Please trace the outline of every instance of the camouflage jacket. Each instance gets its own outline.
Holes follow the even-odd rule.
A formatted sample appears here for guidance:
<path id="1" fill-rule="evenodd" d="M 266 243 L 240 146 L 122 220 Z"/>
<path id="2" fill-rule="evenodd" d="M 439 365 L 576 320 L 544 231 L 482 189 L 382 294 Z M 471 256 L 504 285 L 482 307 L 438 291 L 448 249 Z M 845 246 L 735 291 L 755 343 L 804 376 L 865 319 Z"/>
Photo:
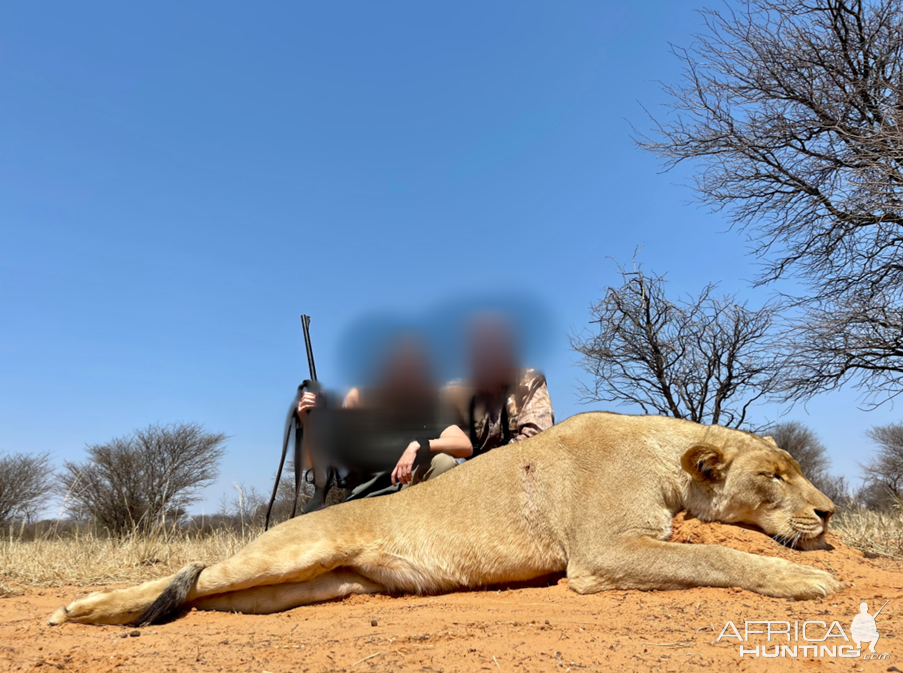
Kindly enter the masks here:
<path id="1" fill-rule="evenodd" d="M 491 396 L 460 385 L 448 386 L 449 397 L 457 417 L 457 424 L 470 436 L 475 456 L 508 443 L 518 442 L 533 436 L 554 425 L 554 414 L 544 374 L 531 369 L 522 371 L 516 384 L 508 387 L 503 394 Z"/>

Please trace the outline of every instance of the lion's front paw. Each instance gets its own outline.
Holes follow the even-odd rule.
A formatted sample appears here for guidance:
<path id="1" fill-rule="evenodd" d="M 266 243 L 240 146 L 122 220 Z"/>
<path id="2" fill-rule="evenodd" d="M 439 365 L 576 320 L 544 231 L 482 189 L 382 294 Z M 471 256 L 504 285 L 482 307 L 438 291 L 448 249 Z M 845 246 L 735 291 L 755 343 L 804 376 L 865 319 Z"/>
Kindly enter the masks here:
<path id="1" fill-rule="evenodd" d="M 821 570 L 784 561 L 776 568 L 772 579 L 761 593 L 774 597 L 793 598 L 799 600 L 804 600 L 820 598 L 840 591 L 845 585 L 829 573 Z"/>

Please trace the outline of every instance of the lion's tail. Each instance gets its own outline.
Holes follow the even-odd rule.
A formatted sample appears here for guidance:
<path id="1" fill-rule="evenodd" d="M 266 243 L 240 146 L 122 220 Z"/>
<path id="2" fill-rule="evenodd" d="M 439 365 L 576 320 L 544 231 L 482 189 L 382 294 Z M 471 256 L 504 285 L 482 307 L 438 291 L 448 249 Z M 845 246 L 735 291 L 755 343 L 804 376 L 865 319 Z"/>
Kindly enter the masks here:
<path id="1" fill-rule="evenodd" d="M 131 625 L 138 627 L 146 626 L 167 621 L 178 615 L 198 577 L 206 565 L 199 563 L 190 563 L 180 570 L 152 604 L 133 621 Z"/>

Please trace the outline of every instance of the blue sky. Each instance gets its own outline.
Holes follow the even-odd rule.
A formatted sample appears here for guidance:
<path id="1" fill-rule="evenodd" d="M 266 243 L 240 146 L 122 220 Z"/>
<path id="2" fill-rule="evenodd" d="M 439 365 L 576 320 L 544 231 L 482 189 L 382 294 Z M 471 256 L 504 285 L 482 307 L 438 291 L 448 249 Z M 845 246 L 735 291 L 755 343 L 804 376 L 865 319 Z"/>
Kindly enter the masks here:
<path id="1" fill-rule="evenodd" d="M 546 370 L 559 419 L 600 405 L 580 405 L 576 386 L 582 377 L 568 348 L 568 334 L 587 325 L 589 304 L 617 277 L 610 256 L 626 262 L 639 245 L 646 268 L 668 273 L 674 292 L 693 292 L 711 280 L 759 301 L 764 295 L 748 288 L 757 270 L 740 235 L 728 232 L 725 218 L 694 206 L 681 174 L 661 175 L 654 158 L 634 148 L 630 125 L 646 126 L 641 104 L 653 108 L 663 101 L 657 80 L 674 81 L 679 72 L 667 42 L 687 45 L 700 22 L 690 2 L 454 3 L 217 3 L 4 3 L 0 13 L 0 451 L 51 451 L 56 461 L 81 458 L 84 447 L 154 422 L 197 421 L 231 436 L 220 480 L 205 493 L 208 512 L 235 480 L 267 491 L 277 462 L 284 409 L 306 370 L 298 315 L 309 312 L 320 377 L 338 389 L 353 382 L 340 350 L 344 335 L 361 315 L 378 311 L 419 315 L 455 298 L 510 293 L 533 298 L 544 307 L 544 327 L 552 339 L 532 364 Z M 824 396 L 789 415 L 813 425 L 828 446 L 837 472 L 854 476 L 870 449 L 864 430 L 897 417 L 891 408 L 861 412 L 852 390 Z"/>

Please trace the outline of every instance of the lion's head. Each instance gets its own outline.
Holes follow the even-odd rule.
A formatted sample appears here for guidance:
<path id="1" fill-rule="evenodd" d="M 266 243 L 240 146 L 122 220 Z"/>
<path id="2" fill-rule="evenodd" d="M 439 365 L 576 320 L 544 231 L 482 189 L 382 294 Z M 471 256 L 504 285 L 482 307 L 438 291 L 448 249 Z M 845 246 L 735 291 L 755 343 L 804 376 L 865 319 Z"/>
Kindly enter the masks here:
<path id="1" fill-rule="evenodd" d="M 771 439 L 745 433 L 731 433 L 731 439 L 719 446 L 703 443 L 686 450 L 681 461 L 683 469 L 691 475 L 696 496 L 691 499 L 700 505 L 694 513 L 701 518 L 729 523 L 751 524 L 785 545 L 804 550 L 824 549 L 828 521 L 835 509 L 832 501 L 812 485 L 803 474 L 799 465 L 787 452 L 779 448 Z"/>

